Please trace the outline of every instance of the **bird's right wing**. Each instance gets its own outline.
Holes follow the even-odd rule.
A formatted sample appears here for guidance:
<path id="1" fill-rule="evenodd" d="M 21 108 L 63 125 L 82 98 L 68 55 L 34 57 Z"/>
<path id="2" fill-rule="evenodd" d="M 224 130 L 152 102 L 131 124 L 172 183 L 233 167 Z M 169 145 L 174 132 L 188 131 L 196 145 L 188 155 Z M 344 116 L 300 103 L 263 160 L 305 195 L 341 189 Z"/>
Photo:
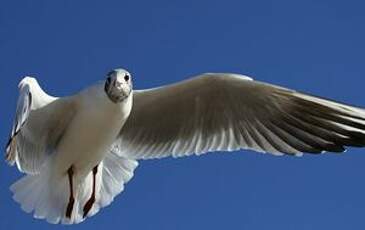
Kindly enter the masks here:
<path id="1" fill-rule="evenodd" d="M 119 141 L 121 152 L 130 158 L 141 159 L 159 158 L 169 156 L 177 157 L 216 151 L 229 151 L 241 149 L 247 149 L 279 155 L 286 154 L 297 155 L 304 153 L 343 152 L 346 146 L 365 146 L 365 110 L 324 99 L 277 86 L 255 81 L 241 75 L 216 73 L 203 75 L 179 83 L 154 89 L 139 91 L 134 91 L 133 107 L 130 115 L 126 123 L 120 132 Z"/>
<path id="2" fill-rule="evenodd" d="M 8 143 L 6 147 L 6 159 L 9 164 L 13 165 L 16 163 L 19 170 L 29 174 L 37 174 L 48 155 L 52 153 L 55 147 L 62 136 L 68 124 L 71 120 L 75 112 L 75 107 L 72 98 L 58 98 L 47 95 L 40 87 L 35 79 L 30 77 L 25 77 L 19 84 L 19 96 L 17 104 L 16 113 L 12 129 Z"/>

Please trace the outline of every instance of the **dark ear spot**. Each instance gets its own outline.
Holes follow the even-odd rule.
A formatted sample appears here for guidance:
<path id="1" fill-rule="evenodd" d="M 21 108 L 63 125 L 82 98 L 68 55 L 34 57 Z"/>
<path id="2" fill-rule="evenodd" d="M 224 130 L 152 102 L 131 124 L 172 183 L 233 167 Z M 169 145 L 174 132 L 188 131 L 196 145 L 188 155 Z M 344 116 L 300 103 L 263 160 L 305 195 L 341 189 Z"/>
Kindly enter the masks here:
<path id="1" fill-rule="evenodd" d="M 104 88 L 105 92 L 109 92 L 108 91 L 111 81 L 111 77 L 108 77 L 106 80 Z"/>

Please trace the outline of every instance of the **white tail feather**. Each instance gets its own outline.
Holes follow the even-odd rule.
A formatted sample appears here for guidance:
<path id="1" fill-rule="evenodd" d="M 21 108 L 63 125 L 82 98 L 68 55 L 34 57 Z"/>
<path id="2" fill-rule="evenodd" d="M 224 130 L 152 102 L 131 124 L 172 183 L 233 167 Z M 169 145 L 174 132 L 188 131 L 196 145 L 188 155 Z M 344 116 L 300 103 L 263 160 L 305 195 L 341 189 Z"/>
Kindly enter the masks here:
<path id="1" fill-rule="evenodd" d="M 66 209 L 69 198 L 69 184 L 67 175 L 57 176 L 52 175 L 50 170 L 53 162 L 49 160 L 39 174 L 33 175 L 27 175 L 22 178 L 12 185 L 10 189 L 14 193 L 13 197 L 21 206 L 24 211 L 29 213 L 33 212 L 34 217 L 40 219 L 44 219 L 51 223 L 56 224 L 60 223 L 65 224 L 76 224 L 83 221 L 83 208 L 87 201 L 90 197 L 92 192 L 92 173 L 90 172 L 83 180 L 75 190 L 75 201 L 71 218 L 65 218 Z M 96 200 L 92 208 L 88 214 L 88 217 L 95 215 L 100 209 L 110 204 L 116 195 L 123 191 L 125 185 L 133 176 L 133 171 L 138 165 L 137 161 L 127 159 L 119 156 L 113 152 L 109 152 L 103 161 L 99 164 L 98 171 L 96 178 Z"/>

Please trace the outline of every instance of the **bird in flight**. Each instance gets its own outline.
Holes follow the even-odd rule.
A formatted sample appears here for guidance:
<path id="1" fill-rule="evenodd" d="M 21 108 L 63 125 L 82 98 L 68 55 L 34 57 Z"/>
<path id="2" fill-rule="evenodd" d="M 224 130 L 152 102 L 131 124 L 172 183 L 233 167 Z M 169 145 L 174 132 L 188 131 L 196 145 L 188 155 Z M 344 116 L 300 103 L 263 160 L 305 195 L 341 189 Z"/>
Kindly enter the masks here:
<path id="1" fill-rule="evenodd" d="M 144 90 L 133 90 L 131 73 L 122 69 L 116 69 L 106 74 L 106 80 L 95 84 L 71 96 L 65 97 L 54 97 L 45 93 L 33 77 L 25 77 L 19 84 L 19 95 L 14 123 L 6 150 L 6 160 L 11 165 L 16 164 L 19 170 L 26 175 L 12 185 L 13 198 L 19 203 L 24 211 L 32 213 L 35 218 L 44 219 L 51 223 L 76 224 L 95 214 L 102 208 L 110 204 L 116 195 L 123 191 L 125 185 L 132 177 L 139 160 L 169 157 L 180 157 L 216 151 L 231 151 L 246 149 L 278 155 L 290 155 L 299 156 L 304 153 L 319 154 L 326 152 L 344 152 L 346 146 L 365 147 L 365 109 L 306 94 L 285 88 L 257 81 L 244 75 L 225 73 L 211 73 L 203 74 L 175 84 Z"/>

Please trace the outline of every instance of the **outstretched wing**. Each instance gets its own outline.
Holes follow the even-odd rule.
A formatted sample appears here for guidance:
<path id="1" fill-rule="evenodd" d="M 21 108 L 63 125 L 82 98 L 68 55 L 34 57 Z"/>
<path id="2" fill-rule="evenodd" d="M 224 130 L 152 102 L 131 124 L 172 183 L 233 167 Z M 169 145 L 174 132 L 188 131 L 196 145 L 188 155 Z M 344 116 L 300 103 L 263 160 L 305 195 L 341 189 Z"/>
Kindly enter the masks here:
<path id="1" fill-rule="evenodd" d="M 40 87 L 35 79 L 30 77 L 26 77 L 19 83 L 19 96 L 17 105 L 15 118 L 10 136 L 6 149 L 6 159 L 8 163 L 12 165 L 16 163 L 20 171 L 31 174 L 38 173 L 41 166 L 48 155 L 53 152 L 54 148 L 61 137 L 68 123 L 71 119 L 75 111 L 71 98 L 58 98 L 47 95 Z"/>
<path id="2" fill-rule="evenodd" d="M 302 153 L 343 152 L 346 146 L 365 146 L 365 110 L 297 92 L 292 90 L 255 81 L 242 75 L 230 74 L 206 74 L 177 84 L 159 88 L 134 92 L 134 103 L 130 116 L 120 133 L 119 140 L 120 147 L 124 155 L 138 159 L 159 158 L 169 156 L 177 157 L 216 151 L 229 151 L 241 149 L 248 149 L 280 155 L 285 154 L 298 155 Z"/>

